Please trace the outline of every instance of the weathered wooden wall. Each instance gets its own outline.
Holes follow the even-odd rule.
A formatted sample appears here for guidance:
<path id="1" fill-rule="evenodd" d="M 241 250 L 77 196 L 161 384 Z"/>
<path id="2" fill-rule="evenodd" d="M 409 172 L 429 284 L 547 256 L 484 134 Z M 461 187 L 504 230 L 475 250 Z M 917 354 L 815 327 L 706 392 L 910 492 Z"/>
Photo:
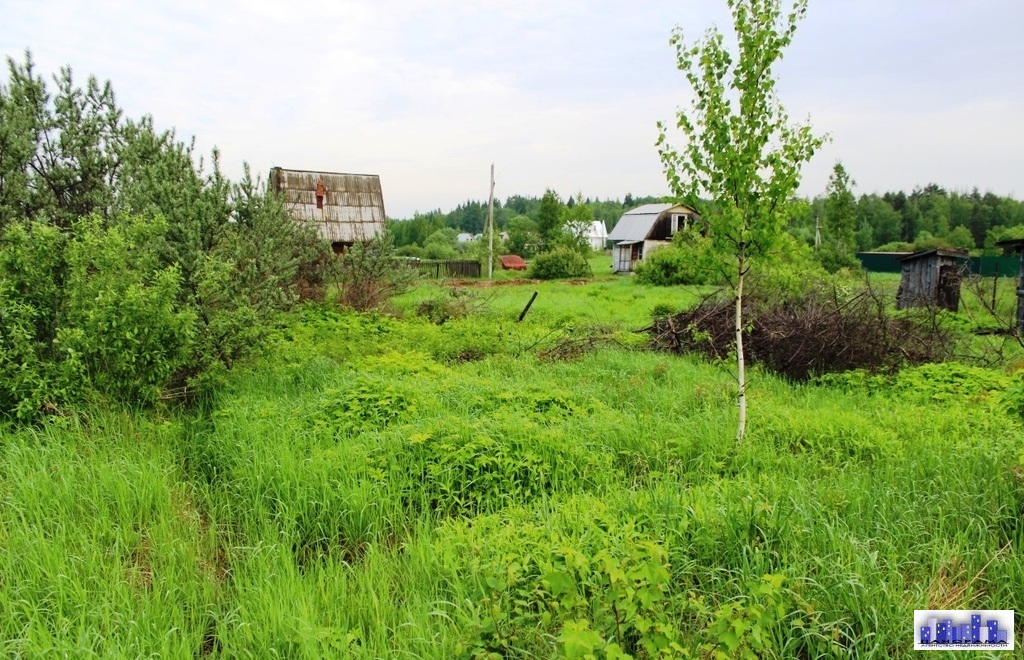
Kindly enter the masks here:
<path id="1" fill-rule="evenodd" d="M 901 282 L 897 295 L 897 308 L 938 306 L 955 311 L 958 307 L 961 274 L 957 256 L 932 254 L 916 258 L 904 259 Z"/>

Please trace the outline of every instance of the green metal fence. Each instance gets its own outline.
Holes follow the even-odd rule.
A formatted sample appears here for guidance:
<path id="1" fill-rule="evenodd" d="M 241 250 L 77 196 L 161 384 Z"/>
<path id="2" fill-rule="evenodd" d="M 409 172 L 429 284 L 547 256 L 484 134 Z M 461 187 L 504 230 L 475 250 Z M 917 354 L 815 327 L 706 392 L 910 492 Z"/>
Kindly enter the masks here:
<path id="1" fill-rule="evenodd" d="M 963 261 L 971 273 L 983 276 L 1017 277 L 1019 272 L 1020 261 L 1017 256 L 987 256 L 969 257 Z M 898 260 L 911 254 L 907 252 L 859 252 L 857 256 L 863 268 L 869 272 L 898 273 L 902 272 L 902 263 Z"/>

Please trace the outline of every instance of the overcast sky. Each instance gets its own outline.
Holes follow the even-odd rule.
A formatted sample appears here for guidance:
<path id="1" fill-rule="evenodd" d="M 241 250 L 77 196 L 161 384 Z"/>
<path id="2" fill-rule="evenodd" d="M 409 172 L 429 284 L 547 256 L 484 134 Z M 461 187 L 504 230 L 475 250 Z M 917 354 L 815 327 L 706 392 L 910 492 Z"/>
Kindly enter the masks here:
<path id="1" fill-rule="evenodd" d="M 29 47 L 41 73 L 70 64 L 82 81 L 89 74 L 112 81 L 120 103 L 129 115 L 151 114 L 160 128 L 176 128 L 180 137 L 195 136 L 201 152 L 219 146 L 226 173 L 236 177 L 244 160 L 263 173 L 272 167 L 380 174 L 388 215 L 398 218 L 487 196 L 490 163 L 497 168 L 496 196 L 539 195 L 549 186 L 560 193 L 604 198 L 668 193 L 655 145 L 657 120 L 670 120 L 690 99 L 667 38 L 677 24 L 691 40 L 713 24 L 729 30 L 724 0 L 476 0 L 349 0 L 76 1 L 0 0 L 0 53 L 17 58 Z M 803 195 L 821 194 L 834 161 L 841 158 L 862 194 L 935 183 L 956 191 L 977 188 L 1020 198 L 1024 193 L 1024 0 L 812 0 L 809 12 L 778 71 L 780 98 L 794 120 L 808 117 L 817 131 L 830 133 L 833 141 L 804 169 Z"/>

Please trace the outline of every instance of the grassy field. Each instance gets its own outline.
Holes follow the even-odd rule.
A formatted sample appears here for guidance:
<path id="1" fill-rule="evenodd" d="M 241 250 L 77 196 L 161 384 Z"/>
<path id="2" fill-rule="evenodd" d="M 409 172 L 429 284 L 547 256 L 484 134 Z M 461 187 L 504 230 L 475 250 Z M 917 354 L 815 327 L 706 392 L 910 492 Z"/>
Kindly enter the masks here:
<path id="1" fill-rule="evenodd" d="M 871 389 L 793 385 L 754 371 L 748 440 L 735 444 L 733 382 L 727 367 L 645 350 L 639 333 L 655 308 L 680 309 L 700 298 L 702 290 L 645 288 L 630 278 L 601 278 L 585 283 L 530 283 L 456 288 L 425 284 L 396 301 L 397 318 L 307 308 L 279 333 L 266 359 L 233 373 L 228 385 L 200 411 L 94 411 L 27 429 L 0 431 L 0 652 L 12 656 L 309 657 L 715 657 L 904 657 L 912 654 L 913 609 L 1024 609 L 1024 447 L 1020 414 L 1007 405 L 1010 378 L 999 370 L 921 367 Z M 472 313 L 437 324 L 417 314 L 425 301 L 465 306 Z M 514 321 L 535 290 L 538 298 L 522 324 Z"/>

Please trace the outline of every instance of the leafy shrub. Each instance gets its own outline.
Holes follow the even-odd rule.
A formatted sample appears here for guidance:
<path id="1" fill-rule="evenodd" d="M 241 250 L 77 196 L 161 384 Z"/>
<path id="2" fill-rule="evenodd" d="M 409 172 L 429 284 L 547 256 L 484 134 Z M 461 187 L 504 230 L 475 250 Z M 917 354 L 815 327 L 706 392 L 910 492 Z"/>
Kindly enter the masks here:
<path id="1" fill-rule="evenodd" d="M 79 398 L 90 390 L 120 401 L 146 404 L 155 400 L 161 388 L 187 361 L 193 346 L 194 311 L 180 304 L 181 280 L 177 266 L 163 266 L 158 251 L 168 228 L 162 218 L 125 217 L 105 227 L 97 216 L 75 222 L 69 237 L 42 223 L 13 223 L 8 226 L 0 252 L 0 315 L 3 319 L 1 373 L 5 376 L 0 387 L 0 412 L 27 419 L 46 407 L 59 406 Z"/>
<path id="2" fill-rule="evenodd" d="M 816 249 L 816 255 L 822 267 L 829 273 L 835 273 L 843 269 L 851 270 L 855 270 L 860 267 L 860 263 L 854 254 L 840 248 L 833 244 L 823 244 Z"/>
<path id="3" fill-rule="evenodd" d="M 153 246 L 161 239 L 167 227 L 163 219 L 128 218 L 105 230 L 96 217 L 79 221 L 66 252 L 65 312 L 63 322 L 57 333 L 57 342 L 82 363 L 87 380 L 101 394 L 132 403 L 151 403 L 159 395 L 160 389 L 188 358 L 193 341 L 195 312 L 178 304 L 182 279 L 176 266 L 162 267 Z"/>
<path id="4" fill-rule="evenodd" d="M 408 257 L 416 259 L 425 258 L 425 249 L 417 245 L 405 245 L 397 248 L 395 251 L 395 256 Z"/>
<path id="5" fill-rule="evenodd" d="M 354 385 L 343 391 L 331 390 L 325 393 L 322 415 L 315 420 L 314 425 L 327 424 L 337 432 L 348 434 L 384 428 L 406 415 L 415 413 L 416 408 L 415 404 L 408 395 L 383 382 L 365 379 L 360 379 Z"/>
<path id="6" fill-rule="evenodd" d="M 471 553 L 480 588 L 465 629 L 461 657 L 485 658 L 524 654 L 575 658 L 684 657 L 684 641 L 678 625 L 679 608 L 671 593 L 672 581 L 667 553 L 660 544 L 640 533 L 632 523 L 614 520 L 597 507 L 587 512 L 592 518 L 570 534 L 518 520 L 515 524 L 493 517 L 476 518 L 472 527 L 459 523 L 448 530 L 445 552 Z"/>
<path id="7" fill-rule="evenodd" d="M 1002 401 L 1011 414 L 1016 410 L 1013 403 L 1015 395 L 1014 384 L 1022 382 L 1020 375 L 1013 379 L 995 370 L 953 362 L 947 362 L 940 364 L 927 364 L 905 368 L 894 374 L 875 374 L 862 370 L 839 374 L 824 375 L 815 379 L 816 383 L 840 388 L 847 391 L 865 392 L 870 394 L 883 393 L 887 396 L 897 396 L 902 400 L 936 403 L 948 403 L 959 401 L 975 404 L 985 401 Z"/>
<path id="8" fill-rule="evenodd" d="M 469 315 L 471 307 L 477 302 L 468 291 L 453 287 L 440 294 L 422 301 L 416 305 L 415 311 L 418 315 L 423 316 L 439 326 L 452 319 L 462 319 Z"/>
<path id="9" fill-rule="evenodd" d="M 748 279 L 750 291 L 757 295 L 780 302 L 785 301 L 797 302 L 813 294 L 814 289 L 833 284 L 834 280 L 829 276 L 815 258 L 811 248 L 788 234 L 783 234 L 769 256 L 756 261 Z"/>
<path id="10" fill-rule="evenodd" d="M 281 201 L 247 171 L 236 185 L 221 175 L 216 150 L 208 172 L 189 144 L 177 140 L 173 131 L 157 132 L 150 117 L 132 121 L 116 106 L 112 89 L 90 78 L 84 87 L 75 86 L 70 68 L 62 68 L 52 95 L 27 56 L 23 65 L 8 59 L 9 85 L 0 85 L 0 126 L 15 126 L 0 162 L 0 315 L 4 320 L 0 359 L 0 413 L 29 418 L 44 406 L 70 402 L 91 392 L 134 403 L 151 402 L 161 388 L 182 392 L 216 380 L 214 374 L 261 347 L 280 311 L 290 309 L 300 297 L 321 296 L 331 263 L 329 246 L 311 228 L 290 220 Z"/>
<path id="11" fill-rule="evenodd" d="M 660 286 L 712 284 L 724 284 L 725 280 L 721 266 L 721 261 L 714 251 L 711 241 L 697 232 L 679 232 L 675 236 L 671 245 L 655 249 L 636 265 L 635 272 L 639 282 Z"/>
<path id="12" fill-rule="evenodd" d="M 416 277 L 415 271 L 402 261 L 396 258 L 392 235 L 386 231 L 366 241 L 357 242 L 342 255 L 337 276 L 338 304 L 359 311 L 367 311 L 383 307 L 395 296 L 405 291 Z"/>
<path id="13" fill-rule="evenodd" d="M 578 252 L 566 247 L 557 247 L 549 251 L 539 254 L 532 261 L 529 268 L 529 276 L 538 279 L 546 280 L 591 277 L 593 273 L 586 259 Z"/>

